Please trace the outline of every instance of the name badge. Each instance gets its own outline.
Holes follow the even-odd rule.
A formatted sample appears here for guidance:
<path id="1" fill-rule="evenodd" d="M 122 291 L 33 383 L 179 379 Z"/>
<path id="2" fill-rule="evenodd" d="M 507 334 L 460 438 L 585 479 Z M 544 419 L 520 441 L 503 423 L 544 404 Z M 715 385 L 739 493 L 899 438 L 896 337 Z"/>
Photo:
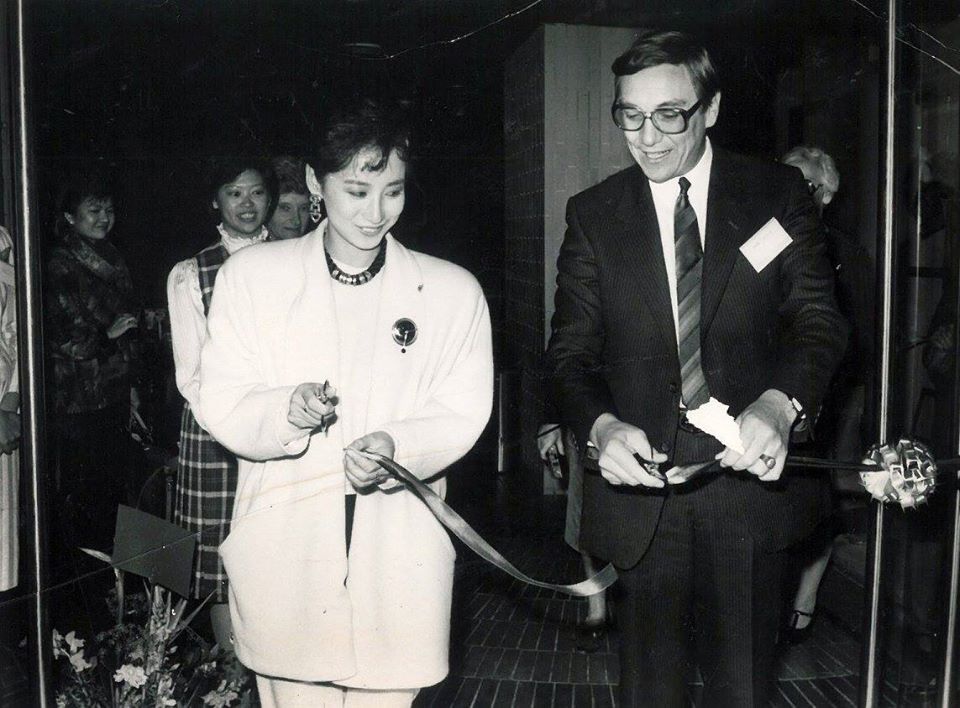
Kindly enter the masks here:
<path id="1" fill-rule="evenodd" d="M 772 218 L 763 226 L 740 247 L 741 252 L 754 268 L 758 274 L 788 246 L 792 243 L 792 239 L 776 218 Z"/>

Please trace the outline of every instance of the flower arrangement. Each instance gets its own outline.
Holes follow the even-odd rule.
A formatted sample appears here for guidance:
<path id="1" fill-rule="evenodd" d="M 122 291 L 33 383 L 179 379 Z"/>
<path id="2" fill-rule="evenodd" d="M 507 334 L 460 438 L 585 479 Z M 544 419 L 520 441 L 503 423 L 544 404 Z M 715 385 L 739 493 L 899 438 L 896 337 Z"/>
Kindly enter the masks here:
<path id="1" fill-rule="evenodd" d="M 185 631 L 204 603 L 186 616 L 186 599 L 174 599 L 174 593 L 160 586 L 144 581 L 145 592 L 125 597 L 122 572 L 114 568 L 116 583 L 106 602 L 117 618 L 113 626 L 96 634 L 89 642 L 72 631 L 64 635 L 53 631 L 53 654 L 59 670 L 56 699 L 57 707 L 76 706 L 103 708 L 153 707 L 205 705 L 217 708 L 253 706 L 249 674 L 232 652 L 226 652 L 217 645 L 210 645 L 192 631 Z M 103 553 L 86 550 L 88 554 L 110 563 L 111 559 Z"/>

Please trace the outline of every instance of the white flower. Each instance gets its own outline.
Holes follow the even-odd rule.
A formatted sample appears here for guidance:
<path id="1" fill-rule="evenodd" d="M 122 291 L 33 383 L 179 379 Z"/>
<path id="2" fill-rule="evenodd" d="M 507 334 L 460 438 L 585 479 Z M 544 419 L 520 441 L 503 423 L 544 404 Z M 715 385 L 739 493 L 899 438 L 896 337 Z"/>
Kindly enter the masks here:
<path id="1" fill-rule="evenodd" d="M 147 682 L 147 675 L 142 667 L 125 664 L 118 669 L 114 675 L 114 681 L 119 683 L 124 682 L 136 689 L 141 687 Z"/>
<path id="2" fill-rule="evenodd" d="M 216 690 L 210 692 L 203 696 L 202 700 L 204 705 L 212 706 L 214 708 L 224 708 L 230 705 L 231 703 L 239 698 L 239 694 L 233 690 L 222 692 L 225 683 L 221 683 L 220 687 Z"/>
<path id="3" fill-rule="evenodd" d="M 63 638 L 69 647 L 71 653 L 77 653 L 85 644 L 85 640 L 79 639 L 75 636 L 75 631 L 71 631 Z"/>
<path id="4" fill-rule="evenodd" d="M 59 694 L 56 698 L 56 708 L 66 708 L 67 702 L 66 696 Z"/>
<path id="5" fill-rule="evenodd" d="M 53 631 L 53 653 L 54 659 L 62 655 L 66 656 L 66 652 L 62 648 L 63 641 L 63 637 L 55 628 Z"/>
<path id="6" fill-rule="evenodd" d="M 84 656 L 82 650 L 74 653 L 69 656 L 69 660 L 75 671 L 79 673 L 89 668 L 92 668 L 95 664 L 87 661 Z"/>

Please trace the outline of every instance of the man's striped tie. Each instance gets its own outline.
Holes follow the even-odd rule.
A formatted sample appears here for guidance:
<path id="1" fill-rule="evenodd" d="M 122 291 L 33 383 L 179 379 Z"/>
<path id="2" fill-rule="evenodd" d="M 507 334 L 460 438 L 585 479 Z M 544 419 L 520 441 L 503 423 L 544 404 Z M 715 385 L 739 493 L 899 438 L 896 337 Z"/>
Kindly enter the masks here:
<path id="1" fill-rule="evenodd" d="M 683 402 L 691 410 L 708 401 L 710 396 L 701 363 L 700 334 L 701 288 L 703 256 L 696 214 L 688 199 L 689 180 L 682 176 L 679 180 L 680 192 L 675 207 L 675 249 L 677 284 L 679 341 L 679 360 L 681 368 L 681 382 Z"/>

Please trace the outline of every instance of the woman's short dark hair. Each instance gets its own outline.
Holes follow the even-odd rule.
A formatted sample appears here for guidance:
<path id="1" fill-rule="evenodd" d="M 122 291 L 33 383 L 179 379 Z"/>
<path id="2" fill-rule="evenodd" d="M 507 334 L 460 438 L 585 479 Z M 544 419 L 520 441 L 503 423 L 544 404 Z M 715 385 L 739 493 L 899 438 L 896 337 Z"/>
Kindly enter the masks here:
<path id="1" fill-rule="evenodd" d="M 362 151 L 369 149 L 376 155 L 376 161 L 363 165 L 364 169 L 379 171 L 385 167 L 393 151 L 403 160 L 407 160 L 409 155 L 410 133 L 407 109 L 403 104 L 393 101 L 364 98 L 350 101 L 331 114 L 321 135 L 314 159 L 310 161 L 318 179 L 343 169 Z"/>
<path id="2" fill-rule="evenodd" d="M 204 165 L 203 174 L 203 181 L 205 192 L 210 200 L 215 200 L 220 187 L 233 181 L 242 173 L 247 170 L 256 171 L 262 178 L 270 199 L 270 207 L 275 206 L 278 198 L 278 187 L 276 173 L 268 160 L 262 157 L 238 154 L 232 155 L 218 155 L 209 157 Z"/>
<path id="3" fill-rule="evenodd" d="M 305 175 L 305 163 L 303 159 L 287 155 L 283 155 L 272 158 L 272 165 L 277 177 L 279 195 L 292 193 L 309 196 L 309 191 L 306 184 Z"/>
<path id="4" fill-rule="evenodd" d="M 114 187 L 110 179 L 104 173 L 97 171 L 86 171 L 69 174 L 58 190 L 56 203 L 57 207 L 55 226 L 56 233 L 62 235 L 68 232 L 70 227 L 65 218 L 65 213 L 75 214 L 80 205 L 87 199 L 104 200 L 114 198 Z"/>
<path id="5" fill-rule="evenodd" d="M 611 68 L 615 76 L 619 77 L 634 74 L 642 70 L 665 64 L 678 65 L 686 67 L 691 77 L 698 99 L 706 105 L 711 102 L 720 89 L 719 78 L 706 48 L 689 35 L 678 31 L 669 31 L 647 30 L 638 34 L 630 48 L 614 61 Z"/>

